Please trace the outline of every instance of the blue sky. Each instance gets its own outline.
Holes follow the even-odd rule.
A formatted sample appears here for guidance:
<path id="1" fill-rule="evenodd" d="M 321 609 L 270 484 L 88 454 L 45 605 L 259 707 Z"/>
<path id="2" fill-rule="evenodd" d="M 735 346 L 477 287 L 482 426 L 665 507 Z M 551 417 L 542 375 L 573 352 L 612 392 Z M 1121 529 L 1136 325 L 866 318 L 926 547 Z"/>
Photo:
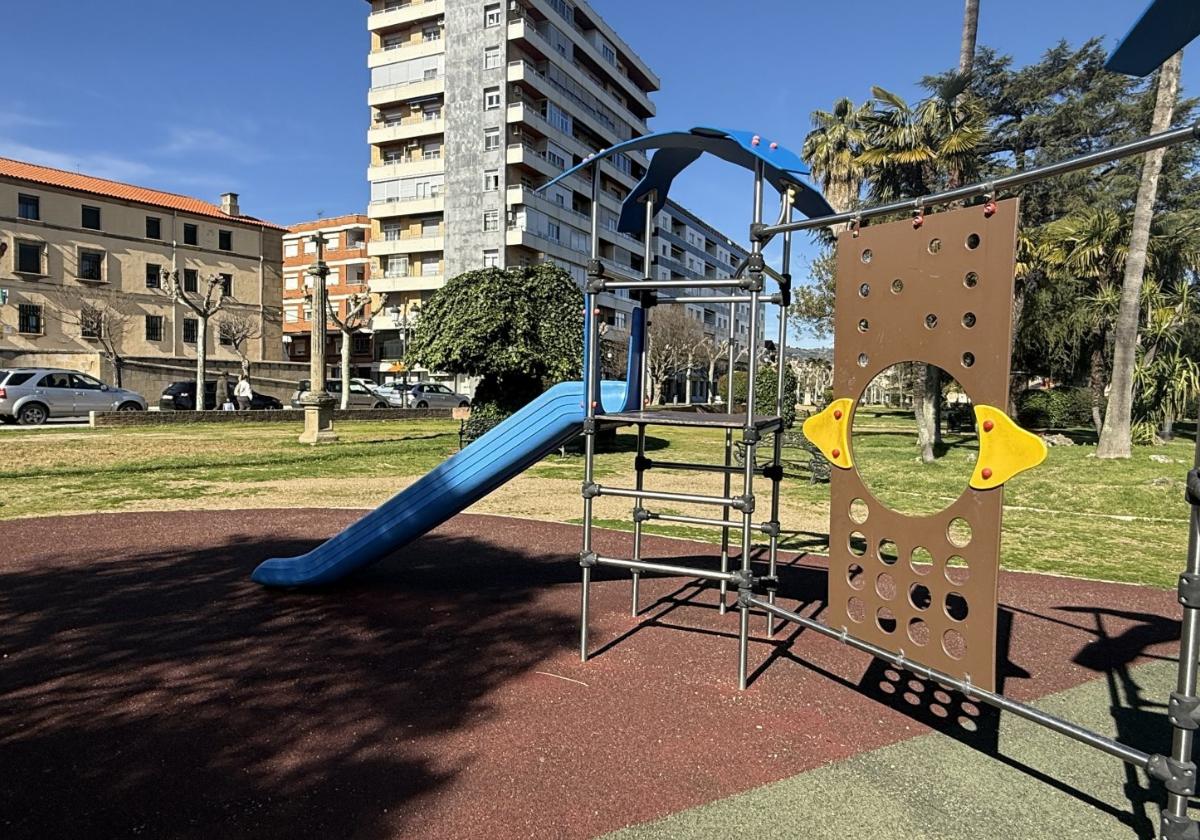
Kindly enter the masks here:
<path id="1" fill-rule="evenodd" d="M 5 9 L 6 45 L 0 52 L 0 77 L 10 81 L 0 109 L 0 154 L 215 200 L 223 190 L 241 192 L 244 211 L 283 224 L 363 209 L 367 200 L 366 3 L 361 0 L 212 0 L 201 3 L 153 2 L 149 0 L 56 0 Z M 873 83 L 913 97 L 920 76 L 955 66 L 961 27 L 962 0 L 863 0 L 857 3 L 816 3 L 797 0 L 653 0 L 592 0 L 595 7 L 661 77 L 657 129 L 706 124 L 750 129 L 797 149 L 809 127 L 809 113 L 843 95 L 865 100 Z M 1028 64 L 1061 37 L 1075 44 L 1097 34 L 1115 45 L 1145 4 L 1125 0 L 982 0 L 979 41 Z M 680 181 L 677 199 L 734 237 L 743 239 L 749 205 L 747 176 L 717 164 L 701 164 Z M 1184 87 L 1194 92 L 1200 79 L 1200 61 L 1193 47 L 1184 60 Z"/>

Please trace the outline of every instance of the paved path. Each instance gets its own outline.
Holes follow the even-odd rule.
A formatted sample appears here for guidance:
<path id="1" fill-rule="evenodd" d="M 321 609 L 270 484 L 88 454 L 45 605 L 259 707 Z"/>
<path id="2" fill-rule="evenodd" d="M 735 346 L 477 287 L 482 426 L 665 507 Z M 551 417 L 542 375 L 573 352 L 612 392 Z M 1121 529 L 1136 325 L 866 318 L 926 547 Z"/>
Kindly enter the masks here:
<path id="1" fill-rule="evenodd" d="M 1023 724 L 995 717 L 812 633 L 786 634 L 751 650 L 759 677 L 746 693 L 735 691 L 736 618 L 716 614 L 713 592 L 673 578 L 644 581 L 645 611 L 629 618 L 627 578 L 605 569 L 593 593 L 595 659 L 581 665 L 574 651 L 578 597 L 577 527 L 462 514 L 384 564 L 344 584 L 314 593 L 268 592 L 248 582 L 249 571 L 264 557 L 305 551 L 356 517 L 343 510 L 120 514 L 0 522 L 0 837 L 121 837 L 586 838 L 634 826 L 623 837 L 1113 837 L 1148 836 L 1159 792 L 1115 762 Z M 1006 694 L 1047 704 L 1157 751 L 1167 732 L 1158 703 L 1166 696 L 1178 626 L 1172 592 L 1007 573 L 1001 579 L 1002 672 Z M 825 575 L 819 565 L 795 561 L 782 572 L 785 603 L 819 610 Z M 712 560 L 709 545 L 653 538 L 648 554 Z M 625 552 L 629 535 L 600 532 L 598 551 Z"/>

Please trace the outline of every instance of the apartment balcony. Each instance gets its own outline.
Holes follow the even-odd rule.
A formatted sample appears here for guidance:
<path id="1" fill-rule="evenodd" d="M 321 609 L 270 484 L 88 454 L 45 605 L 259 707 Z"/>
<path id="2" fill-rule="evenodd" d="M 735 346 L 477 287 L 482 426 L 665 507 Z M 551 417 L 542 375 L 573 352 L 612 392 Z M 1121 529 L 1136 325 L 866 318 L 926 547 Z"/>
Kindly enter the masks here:
<path id="1" fill-rule="evenodd" d="M 518 143 L 508 145 L 506 152 L 506 162 L 510 165 L 525 165 L 544 175 L 549 179 L 560 174 L 563 170 L 555 164 L 546 159 L 545 154 L 529 146 Z"/>
<path id="2" fill-rule="evenodd" d="M 443 94 L 445 90 L 445 75 L 430 79 L 426 79 L 400 84 L 371 88 L 368 92 L 368 104 L 373 107 L 381 107 L 400 102 Z"/>
<path id="3" fill-rule="evenodd" d="M 427 236 L 401 236 L 396 238 L 372 240 L 368 245 L 368 254 L 372 257 L 377 257 L 417 253 L 436 252 L 444 250 L 444 234 L 439 228 L 439 234 Z M 375 281 L 373 277 L 370 282 L 373 289 Z"/>
<path id="4" fill-rule="evenodd" d="M 578 40 L 586 45 L 586 52 L 600 68 L 611 68 L 609 73 L 628 100 L 636 102 L 642 110 L 637 114 L 627 105 L 623 105 L 605 90 L 590 80 L 576 64 L 553 48 L 526 18 L 509 21 L 507 29 L 508 40 L 522 41 L 547 58 L 556 62 L 562 69 L 573 77 L 587 79 L 587 85 L 598 99 L 615 112 L 635 124 L 641 123 L 640 129 L 645 131 L 645 120 L 640 113 L 652 116 L 656 114 L 656 109 L 646 93 L 630 80 L 602 59 L 590 43 L 576 33 Z M 556 14 L 547 14 L 552 21 L 562 21 Z M 559 28 L 567 32 L 575 32 L 564 23 Z"/>
<path id="5" fill-rule="evenodd" d="M 443 38 L 431 41 L 424 41 L 420 40 L 407 42 L 402 45 L 382 49 L 368 54 L 368 68 L 371 69 L 398 61 L 404 61 L 427 56 L 440 54 L 445 51 L 445 42 Z"/>
<path id="6" fill-rule="evenodd" d="M 412 139 L 444 134 L 445 128 L 445 120 L 440 118 L 435 120 L 416 120 L 389 125 L 379 124 L 368 130 L 368 144 L 383 144 Z"/>
<path id="7" fill-rule="evenodd" d="M 445 169 L 445 160 L 441 157 L 428 159 L 418 158 L 402 162 L 388 163 L 382 163 L 370 166 L 367 171 L 367 181 L 391 180 L 397 178 L 443 173 Z"/>
<path id="8" fill-rule="evenodd" d="M 402 199 L 391 201 L 373 201 L 368 205 L 367 214 L 370 219 L 382 219 L 405 215 L 417 215 L 433 213 L 439 213 L 444 211 L 444 198 L 441 194 L 435 197 Z M 369 253 L 371 246 L 376 243 L 372 242 L 368 247 Z"/>
<path id="9" fill-rule="evenodd" d="M 443 273 L 429 275 L 376 276 L 370 279 L 370 291 L 377 294 L 394 293 L 411 293 L 439 289 L 445 285 L 446 279 Z M 390 323 L 390 317 L 388 329 L 395 329 Z"/>
<path id="10" fill-rule="evenodd" d="M 425 0 L 421 2 L 412 1 L 400 2 L 379 11 L 373 11 L 368 17 L 368 31 L 378 31 L 395 27 L 436 16 L 443 16 L 445 12 L 445 0 Z"/>

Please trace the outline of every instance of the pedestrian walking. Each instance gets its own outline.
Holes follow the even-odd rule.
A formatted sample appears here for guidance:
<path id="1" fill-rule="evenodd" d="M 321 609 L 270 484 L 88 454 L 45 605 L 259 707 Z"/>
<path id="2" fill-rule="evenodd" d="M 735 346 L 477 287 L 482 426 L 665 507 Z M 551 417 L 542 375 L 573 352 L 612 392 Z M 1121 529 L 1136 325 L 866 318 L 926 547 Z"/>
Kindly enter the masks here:
<path id="1" fill-rule="evenodd" d="M 250 410 L 253 393 L 249 380 L 245 375 L 242 375 L 234 389 L 234 394 L 237 400 L 239 410 L 245 411 Z"/>

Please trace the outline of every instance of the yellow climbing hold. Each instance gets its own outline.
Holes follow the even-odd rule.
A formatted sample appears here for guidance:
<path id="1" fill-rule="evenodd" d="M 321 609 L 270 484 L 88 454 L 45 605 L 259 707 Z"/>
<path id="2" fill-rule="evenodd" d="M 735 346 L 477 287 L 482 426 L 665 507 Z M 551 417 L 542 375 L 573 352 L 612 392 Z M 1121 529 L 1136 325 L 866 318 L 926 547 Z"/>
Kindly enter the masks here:
<path id="1" fill-rule="evenodd" d="M 821 412 L 806 419 L 802 427 L 804 435 L 817 447 L 833 465 L 845 469 L 852 467 L 849 446 L 849 424 L 854 401 L 849 398 L 841 398 L 833 401 Z"/>
<path id="2" fill-rule="evenodd" d="M 969 483 L 972 488 L 983 490 L 999 487 L 1014 476 L 1043 462 L 1047 454 L 1047 446 L 1041 438 L 1021 428 L 999 408 L 981 404 L 974 407 L 979 438 L 979 454 L 974 471 Z"/>

